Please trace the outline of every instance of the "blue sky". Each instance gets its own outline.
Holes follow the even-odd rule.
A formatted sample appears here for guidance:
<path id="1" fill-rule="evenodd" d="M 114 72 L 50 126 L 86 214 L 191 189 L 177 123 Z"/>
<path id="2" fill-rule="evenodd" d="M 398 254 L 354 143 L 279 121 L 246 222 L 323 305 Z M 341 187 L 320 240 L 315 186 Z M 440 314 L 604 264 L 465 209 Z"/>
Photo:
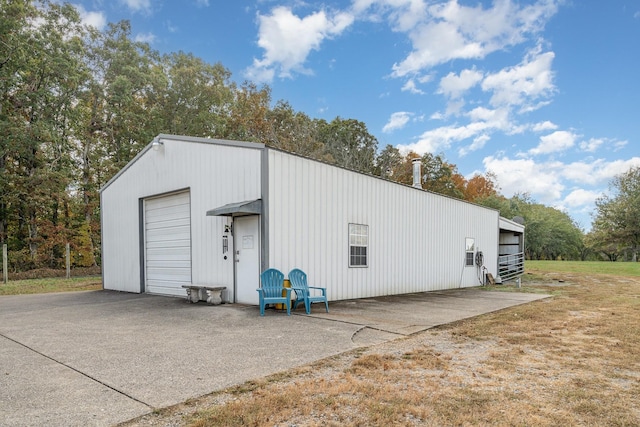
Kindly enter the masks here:
<path id="1" fill-rule="evenodd" d="M 75 3 L 86 22 L 102 30 L 107 23 L 127 19 L 132 22 L 133 36 L 161 52 L 188 51 L 210 63 L 219 62 L 233 73 L 233 80 L 269 84 L 274 102 L 281 99 L 314 118 L 352 118 L 364 122 L 383 148 L 388 144 L 419 153 L 441 153 L 469 179 L 474 173 L 494 172 L 504 196 L 527 192 L 535 201 L 567 211 L 581 227 L 589 230 L 595 199 L 605 192 L 612 177 L 640 164 L 640 3 L 636 0 L 399 0 L 307 1 L 265 0 L 256 2 L 220 0 L 83 0 Z"/>

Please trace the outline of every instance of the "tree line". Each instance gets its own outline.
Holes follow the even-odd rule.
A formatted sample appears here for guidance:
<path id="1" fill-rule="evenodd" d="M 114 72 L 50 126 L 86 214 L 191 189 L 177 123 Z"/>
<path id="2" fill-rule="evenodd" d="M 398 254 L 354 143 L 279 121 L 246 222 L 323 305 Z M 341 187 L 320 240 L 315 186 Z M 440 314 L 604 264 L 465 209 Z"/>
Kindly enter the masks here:
<path id="1" fill-rule="evenodd" d="M 508 199 L 501 195 L 493 173 L 465 178 L 440 154 L 402 153 L 390 144 L 380 150 L 376 139 L 362 121 L 337 117 L 330 121 L 310 117 L 283 100 L 273 102 L 269 86 L 233 82 L 231 72 L 220 63 L 210 64 L 187 52 L 161 54 L 133 38 L 128 20 L 110 24 L 104 32 L 82 24 L 77 10 L 72 5 L 46 1 L 0 0 L 0 243 L 9 245 L 11 270 L 18 271 L 42 267 L 59 268 L 64 264 L 64 244 L 71 243 L 74 267 L 100 265 L 100 222 L 99 189 L 155 136 L 162 133 L 262 142 L 266 145 L 405 184 L 412 184 L 412 159 L 421 157 L 424 189 L 498 209 L 504 217 L 523 216 L 526 222 L 527 256 L 531 258 L 578 258 L 586 256 L 588 244 L 608 255 L 639 246 L 637 232 L 611 233 L 619 228 L 617 199 L 601 199 L 602 219 L 586 238 L 566 213 L 535 203 L 525 194 Z"/>

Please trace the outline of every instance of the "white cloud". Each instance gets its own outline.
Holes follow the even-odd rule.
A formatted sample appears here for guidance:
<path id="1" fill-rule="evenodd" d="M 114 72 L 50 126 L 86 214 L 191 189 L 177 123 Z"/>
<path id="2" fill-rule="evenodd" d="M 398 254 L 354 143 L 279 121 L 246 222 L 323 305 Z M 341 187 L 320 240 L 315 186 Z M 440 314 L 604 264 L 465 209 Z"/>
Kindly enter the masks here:
<path id="1" fill-rule="evenodd" d="M 291 77 L 293 72 L 302 73 L 311 73 L 304 66 L 305 61 L 312 50 L 317 50 L 325 39 L 329 39 L 340 34 L 353 23 L 354 17 L 347 13 L 328 14 L 324 11 L 319 11 L 302 18 L 293 14 L 290 8 L 281 6 L 273 9 L 270 15 L 258 15 L 259 25 L 258 45 L 264 50 L 263 58 L 259 59 L 254 59 L 253 63 L 246 71 L 246 77 L 265 82 L 270 81 L 276 74 L 282 78 Z"/>
<path id="2" fill-rule="evenodd" d="M 445 22 L 425 25 L 413 31 L 409 35 L 415 50 L 401 62 L 393 65 L 392 77 L 402 77 L 429 69 L 439 64 L 455 59 L 477 59 L 482 57 L 482 47 L 477 43 L 467 42 L 464 37 L 453 24 Z"/>
<path id="3" fill-rule="evenodd" d="M 434 75 L 432 74 L 426 74 L 417 78 L 418 82 L 422 83 L 423 84 L 427 83 L 433 80 L 434 79 Z"/>
<path id="4" fill-rule="evenodd" d="M 460 5 L 457 0 L 440 1 L 423 8 L 426 2 L 393 0 L 375 2 L 380 7 L 388 6 L 392 8 L 389 18 L 396 32 L 406 32 L 412 42 L 413 50 L 405 59 L 393 66 L 393 76 L 400 77 L 407 76 L 456 59 L 480 59 L 492 52 L 521 43 L 529 37 L 541 31 L 546 23 L 557 11 L 557 2 L 553 0 L 541 1 L 531 5 L 522 6 L 510 0 L 496 0 L 490 8 L 484 9 L 481 5 L 476 7 Z M 371 6 L 374 2 L 360 2 Z"/>
<path id="5" fill-rule="evenodd" d="M 505 196 L 510 197 L 517 193 L 528 193 L 538 201 L 542 203 L 549 204 L 555 203 L 561 199 L 563 191 L 565 187 L 557 173 L 557 166 L 546 164 L 538 164 L 532 159 L 512 159 L 505 157 L 501 158 L 490 156 L 484 159 L 483 162 L 486 170 L 490 170 L 496 174 L 497 180 Z"/>
<path id="6" fill-rule="evenodd" d="M 528 193 L 538 202 L 561 208 L 566 206 L 575 212 L 575 208 L 582 208 L 581 213 L 593 211 L 593 201 L 602 194 L 601 188 L 606 187 L 613 177 L 627 171 L 632 167 L 640 165 L 640 157 L 636 157 L 626 160 L 607 161 L 600 159 L 589 161 L 566 163 L 556 161 L 546 162 L 537 162 L 533 159 L 511 159 L 507 157 L 500 157 L 490 156 L 483 160 L 485 170 L 489 170 L 496 174 L 497 180 L 505 196 L 510 197 L 517 193 Z M 567 187 L 572 189 L 565 195 Z"/>
<path id="7" fill-rule="evenodd" d="M 396 112 L 391 115 L 388 122 L 385 125 L 382 130 L 385 133 L 389 133 L 393 131 L 398 129 L 402 129 L 410 120 L 413 114 L 408 112 Z"/>
<path id="8" fill-rule="evenodd" d="M 165 26 L 168 32 L 173 33 L 179 32 L 178 31 L 178 27 L 173 25 L 171 21 L 167 20 L 165 23 Z"/>
<path id="9" fill-rule="evenodd" d="M 394 29 L 397 31 L 404 32 L 409 31 L 414 28 L 422 21 L 428 17 L 427 2 L 420 0 L 411 0 L 401 1 L 391 0 L 386 3 L 394 7 L 390 14 L 390 19 L 394 24 Z"/>
<path id="10" fill-rule="evenodd" d="M 82 4 L 74 4 L 74 6 L 78 12 L 81 20 L 83 24 L 93 27 L 100 31 L 101 31 L 106 27 L 107 21 L 106 15 L 102 12 L 98 11 L 87 11 Z"/>
<path id="11" fill-rule="evenodd" d="M 455 143 L 468 139 L 473 139 L 472 143 L 458 148 L 458 155 L 464 156 L 471 152 L 482 149 L 493 133 L 500 131 L 508 135 L 520 134 L 528 131 L 543 132 L 557 129 L 557 125 L 550 121 L 534 123 L 519 123 L 513 119 L 513 107 L 520 107 L 521 113 L 525 105 L 533 109 L 536 105 L 533 101 L 550 95 L 555 89 L 551 80 L 551 64 L 554 56 L 553 52 L 541 53 L 539 45 L 527 54 L 521 63 L 516 66 L 506 68 L 498 72 L 486 75 L 475 69 L 467 69 L 457 73 L 450 73 L 440 80 L 438 92 L 448 97 L 446 111 L 434 113 L 431 119 L 446 119 L 452 116 L 468 118 L 468 123 L 444 126 L 424 132 L 414 143 L 401 147 L 406 150 L 412 150 L 420 154 L 448 149 Z M 557 131 L 541 137 L 539 145 L 527 152 L 531 155 L 546 154 L 562 151 L 575 145 L 578 136 L 566 131 Z M 492 108 L 480 105 L 466 112 L 462 111 L 466 103 L 464 96 L 472 88 L 479 84 L 485 92 L 492 92 L 491 102 Z"/>
<path id="12" fill-rule="evenodd" d="M 529 153 L 533 155 L 547 154 L 564 151 L 574 146 L 577 137 L 574 133 L 566 131 L 556 131 L 550 134 L 540 137 L 540 144 L 536 147 L 530 150 Z"/>
<path id="13" fill-rule="evenodd" d="M 598 151 L 601 147 L 605 147 L 615 152 L 623 148 L 628 144 L 627 140 L 620 141 L 612 138 L 590 138 L 589 140 L 583 141 L 579 144 L 580 149 L 586 152 L 590 152 L 592 153 Z"/>
<path id="14" fill-rule="evenodd" d="M 601 196 L 601 192 L 595 191 L 591 191 L 583 189 L 576 189 L 567 195 L 564 199 L 564 204 L 572 208 L 575 208 L 585 206 L 592 206 L 597 198 Z"/>
<path id="15" fill-rule="evenodd" d="M 476 138 L 482 135 L 488 137 L 490 133 L 500 130 L 506 133 L 520 133 L 520 128 L 512 124 L 509 118 L 509 110 L 505 108 L 493 109 L 489 109 L 482 107 L 478 107 L 466 114 L 471 120 L 469 124 L 458 126 L 452 125 L 448 126 L 444 126 L 424 132 L 419 138 L 417 142 L 406 145 L 399 145 L 398 148 L 402 150 L 412 150 L 419 154 L 423 154 L 427 152 L 433 153 L 442 150 L 450 148 L 452 144 L 469 138 Z M 482 148 L 483 137 L 472 144 L 475 150 Z M 441 119 L 445 117 L 440 113 L 436 113 L 430 117 L 433 119 Z"/>
<path id="16" fill-rule="evenodd" d="M 601 184 L 608 179 L 601 176 L 603 175 L 596 172 L 602 168 L 604 164 L 604 160 L 594 160 L 590 162 L 578 161 L 563 165 L 560 172 L 565 179 L 584 185 L 592 185 Z"/>
<path id="17" fill-rule="evenodd" d="M 463 94 L 481 81 L 483 77 L 483 74 L 475 69 L 467 69 L 463 70 L 458 74 L 451 72 L 446 76 L 441 79 L 437 92 L 444 95 L 449 98 L 454 99 L 460 98 Z"/>
<path id="18" fill-rule="evenodd" d="M 483 107 L 477 107 L 472 110 L 467 114 L 469 118 L 473 121 L 488 121 L 495 120 L 498 115 L 502 115 L 504 119 L 504 114 L 506 113 L 506 109 L 498 110 L 494 110 Z"/>
<path id="19" fill-rule="evenodd" d="M 120 0 L 120 3 L 124 5 L 134 12 L 145 11 L 149 11 L 151 8 L 150 0 Z"/>
<path id="20" fill-rule="evenodd" d="M 526 104 L 522 106 L 518 112 L 522 114 L 528 113 L 540 109 L 545 106 L 551 104 L 551 101 L 541 101 L 539 102 L 530 104 Z"/>
<path id="21" fill-rule="evenodd" d="M 364 12 L 377 2 L 377 0 L 353 0 L 352 3 L 352 7 L 354 11 L 355 12 L 360 14 Z"/>
<path id="22" fill-rule="evenodd" d="M 454 100 L 451 100 L 447 102 L 445 114 L 445 117 L 456 116 L 458 116 L 463 113 L 463 109 L 466 104 L 466 102 L 462 99 L 458 99 Z"/>
<path id="23" fill-rule="evenodd" d="M 412 79 L 408 79 L 401 89 L 401 91 L 407 91 L 413 94 L 420 94 L 420 95 L 424 94 L 424 92 L 418 88 L 414 80 Z"/>
<path id="24" fill-rule="evenodd" d="M 628 143 L 627 139 L 622 141 L 616 141 L 614 144 L 614 151 L 617 151 L 621 149 L 627 145 Z"/>
<path id="25" fill-rule="evenodd" d="M 208 7 L 210 4 L 209 0 L 196 0 L 196 5 L 200 7 Z"/>
<path id="26" fill-rule="evenodd" d="M 536 123 L 530 128 L 535 132 L 542 132 L 557 129 L 557 125 L 550 121 L 546 121 L 542 122 Z"/>
<path id="27" fill-rule="evenodd" d="M 482 134 L 475 138 L 474 139 L 472 144 L 461 148 L 458 151 L 459 156 L 462 157 L 466 156 L 470 152 L 476 151 L 484 147 L 486 143 L 490 140 L 490 136 L 486 134 Z"/>
<path id="28" fill-rule="evenodd" d="M 494 92 L 489 103 L 495 106 L 507 105 L 514 106 L 523 106 L 526 112 L 547 104 L 531 104 L 531 101 L 550 96 L 555 90 L 551 65 L 555 54 L 551 52 L 540 53 L 537 47 L 517 66 L 506 68 L 494 74 L 488 75 L 482 83 L 482 90 Z"/>
<path id="29" fill-rule="evenodd" d="M 491 128 L 491 124 L 484 122 L 477 122 L 462 126 L 445 126 L 424 132 L 415 143 L 406 145 L 399 145 L 398 148 L 404 151 L 413 151 L 419 154 L 423 154 L 427 152 L 434 153 L 449 148 L 453 142 L 460 141 L 477 135 Z"/>
<path id="30" fill-rule="evenodd" d="M 578 161 L 566 164 L 562 164 L 559 168 L 558 172 L 563 178 L 580 185 L 602 186 L 608 184 L 615 176 L 627 171 L 632 167 L 636 167 L 640 166 L 640 157 L 634 157 L 627 160 L 619 160 L 607 161 L 603 159 L 596 159 L 588 161 Z"/>
<path id="31" fill-rule="evenodd" d="M 594 175 L 599 182 L 606 181 L 608 182 L 616 176 L 626 172 L 633 167 L 640 167 L 640 157 L 633 157 L 626 160 L 617 160 L 609 162 L 602 162 L 598 166 L 594 171 Z"/>
<path id="32" fill-rule="evenodd" d="M 245 77 L 246 77 L 257 82 L 271 82 L 275 77 L 277 71 L 273 68 L 267 67 L 263 67 L 256 64 L 256 60 L 254 60 L 254 65 L 248 68 L 245 72 Z"/>
<path id="33" fill-rule="evenodd" d="M 592 138 L 587 141 L 584 141 L 580 143 L 580 149 L 584 151 L 591 152 L 595 152 L 600 146 L 606 142 L 606 140 L 601 138 Z"/>
<path id="34" fill-rule="evenodd" d="M 156 36 L 152 33 L 148 32 L 150 33 L 140 33 L 135 36 L 134 40 L 137 42 L 141 42 L 150 44 L 154 42 L 156 40 Z"/>
<path id="35" fill-rule="evenodd" d="M 503 69 L 495 73 L 485 74 L 475 69 L 466 69 L 457 73 L 451 72 L 441 79 L 437 93 L 445 95 L 448 99 L 445 111 L 432 114 L 431 118 L 442 120 L 453 116 L 457 117 L 464 116 L 470 120 L 468 124 L 448 126 L 425 132 L 410 148 L 419 153 L 448 148 L 455 142 L 484 135 L 489 136 L 492 132 L 501 131 L 508 135 L 521 134 L 528 130 L 543 132 L 557 129 L 557 125 L 550 121 L 545 121 L 533 124 L 526 123 L 522 124 L 513 119 L 514 107 L 520 107 L 520 113 L 527 109 L 534 109 L 544 103 L 534 101 L 551 95 L 556 90 L 552 82 L 551 64 L 554 56 L 552 52 L 541 53 L 539 46 L 529 52 L 520 64 Z M 540 154 L 558 151 L 574 144 L 576 135 L 571 140 L 563 139 L 573 134 L 566 132 L 554 133 L 542 138 L 539 146 L 531 150 L 529 154 Z M 484 92 L 492 92 L 490 105 L 494 107 L 478 106 L 469 111 L 463 111 L 466 104 L 464 97 L 467 92 L 479 83 Z M 483 148 L 476 143 L 459 149 L 459 154 L 466 155 L 472 148 L 476 149 Z M 478 99 L 471 102 L 477 105 Z"/>

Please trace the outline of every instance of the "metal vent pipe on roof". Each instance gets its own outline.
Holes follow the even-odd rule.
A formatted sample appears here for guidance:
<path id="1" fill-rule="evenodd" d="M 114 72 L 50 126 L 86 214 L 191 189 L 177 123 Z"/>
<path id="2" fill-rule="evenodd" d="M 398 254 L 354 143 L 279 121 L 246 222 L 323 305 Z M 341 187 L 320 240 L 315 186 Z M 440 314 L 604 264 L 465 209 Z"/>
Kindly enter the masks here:
<path id="1" fill-rule="evenodd" d="M 422 189 L 421 178 L 421 160 L 420 158 L 416 158 L 412 160 L 413 168 L 413 187 L 419 188 Z"/>

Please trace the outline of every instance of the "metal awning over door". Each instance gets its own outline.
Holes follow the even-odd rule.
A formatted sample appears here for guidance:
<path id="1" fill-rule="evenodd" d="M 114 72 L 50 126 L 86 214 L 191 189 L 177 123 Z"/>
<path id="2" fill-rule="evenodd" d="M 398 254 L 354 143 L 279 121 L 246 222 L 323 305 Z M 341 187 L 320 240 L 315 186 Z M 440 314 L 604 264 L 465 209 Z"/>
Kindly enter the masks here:
<path id="1" fill-rule="evenodd" d="M 232 203 L 207 211 L 206 216 L 235 216 L 258 215 L 262 213 L 262 200 L 260 199 L 253 200 L 233 203 Z"/>

